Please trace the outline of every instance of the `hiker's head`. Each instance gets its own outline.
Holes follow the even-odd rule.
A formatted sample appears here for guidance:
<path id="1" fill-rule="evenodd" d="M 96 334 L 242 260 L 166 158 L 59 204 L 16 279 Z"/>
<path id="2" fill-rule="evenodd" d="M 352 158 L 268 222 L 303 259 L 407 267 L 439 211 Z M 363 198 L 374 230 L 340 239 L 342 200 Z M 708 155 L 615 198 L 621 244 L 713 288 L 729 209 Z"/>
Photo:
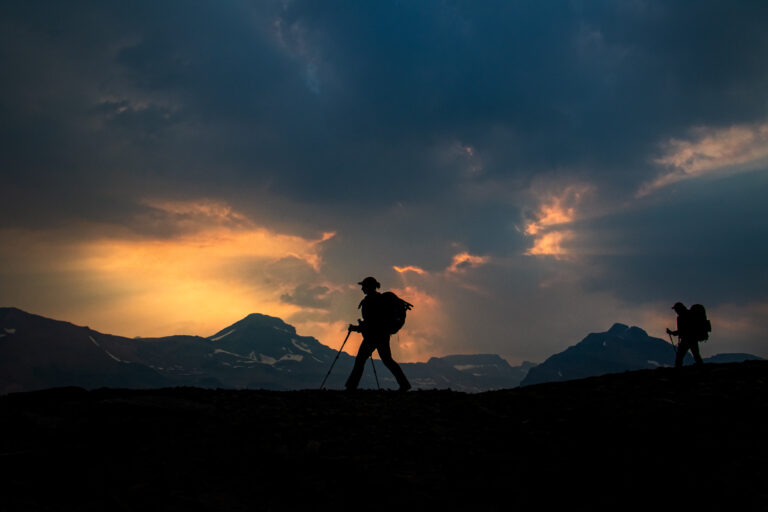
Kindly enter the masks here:
<path id="1" fill-rule="evenodd" d="M 360 282 L 358 284 L 362 286 L 362 291 L 367 294 L 376 290 L 381 286 L 379 282 L 373 277 L 368 276 Z"/>
<path id="2" fill-rule="evenodd" d="M 672 308 L 676 312 L 679 314 L 682 312 L 687 311 L 687 310 L 686 306 L 682 303 L 680 302 L 676 302 Z"/>

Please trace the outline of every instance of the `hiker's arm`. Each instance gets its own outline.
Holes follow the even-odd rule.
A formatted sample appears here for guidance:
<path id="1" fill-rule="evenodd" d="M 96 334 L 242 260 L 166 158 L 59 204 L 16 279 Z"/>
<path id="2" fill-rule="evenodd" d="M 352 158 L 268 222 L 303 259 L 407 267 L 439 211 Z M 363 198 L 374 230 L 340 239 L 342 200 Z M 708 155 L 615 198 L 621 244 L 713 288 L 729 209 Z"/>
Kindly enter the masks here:
<path id="1" fill-rule="evenodd" d="M 678 330 L 673 331 L 668 328 L 666 330 L 669 335 L 678 336 Z"/>

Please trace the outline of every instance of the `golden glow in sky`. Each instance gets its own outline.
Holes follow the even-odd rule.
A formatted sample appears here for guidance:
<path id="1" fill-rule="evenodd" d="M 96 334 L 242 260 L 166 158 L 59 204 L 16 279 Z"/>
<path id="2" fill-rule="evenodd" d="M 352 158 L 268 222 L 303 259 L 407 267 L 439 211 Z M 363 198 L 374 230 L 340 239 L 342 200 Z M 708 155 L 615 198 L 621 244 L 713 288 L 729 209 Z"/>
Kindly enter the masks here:
<path id="1" fill-rule="evenodd" d="M 325 233 L 315 240 L 278 233 L 255 224 L 223 204 L 202 201 L 186 203 L 153 203 L 158 220 L 175 234 L 162 237 L 139 237 L 122 229 L 77 239 L 54 232 L 36 233 L 5 232 L 4 237 L 16 240 L 17 244 L 4 246 L 1 257 L 20 275 L 18 286 L 26 289 L 24 303 L 18 305 L 31 311 L 88 325 L 98 330 L 126 336 L 163 336 L 173 334 L 210 335 L 252 312 L 257 312 L 284 318 L 301 308 L 280 300 L 281 295 L 292 289 L 290 275 L 271 276 L 269 266 L 282 261 L 316 270 L 321 266 L 323 243 L 333 238 L 334 233 Z M 22 279 L 24 275 L 46 276 L 35 281 Z M 35 287 L 45 282 L 44 289 Z"/>

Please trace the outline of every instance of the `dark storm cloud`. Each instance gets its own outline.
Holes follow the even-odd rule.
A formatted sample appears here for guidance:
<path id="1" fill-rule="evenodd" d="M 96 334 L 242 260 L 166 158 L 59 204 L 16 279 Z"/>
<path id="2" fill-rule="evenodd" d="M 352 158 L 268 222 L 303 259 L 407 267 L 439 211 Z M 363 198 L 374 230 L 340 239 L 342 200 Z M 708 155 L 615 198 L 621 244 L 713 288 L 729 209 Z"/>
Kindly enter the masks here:
<path id="1" fill-rule="evenodd" d="M 431 151 L 455 141 L 473 146 L 484 158 L 483 179 L 501 175 L 528 178 L 557 168 L 632 188 L 646 178 L 648 156 L 660 141 L 694 124 L 724 124 L 764 117 L 764 108 L 755 109 L 767 82 L 762 59 L 768 39 L 762 29 L 767 7 L 756 1 L 735 10 L 720 2 L 659 5 L 640 2 L 571 2 L 551 3 L 473 2 L 359 3 L 319 2 L 257 3 L 81 3 L 77 9 L 55 2 L 6 8 L 7 41 L 5 58 L 22 69 L 3 88 L 9 131 L 27 143 L 4 146 L 19 175 L 35 174 L 66 187 L 62 174 L 73 174 L 78 185 L 92 178 L 104 194 L 126 185 L 138 195 L 145 184 L 170 190 L 225 192 L 233 187 L 268 186 L 275 193 L 307 201 L 361 203 L 361 195 L 379 205 L 423 197 L 452 199 L 458 179 Z M 35 81 L 35 96 L 17 106 L 18 92 Z M 29 113 L 41 103 L 45 110 L 29 120 Z"/>
<path id="2" fill-rule="evenodd" d="M 0 227 L 53 227 L 93 222 L 126 226 L 138 237 L 172 238 L 183 224 L 163 222 L 148 200 L 195 201 L 203 198 L 225 203 L 258 226 L 316 241 L 325 230 L 337 233 L 323 245 L 323 270 L 287 257 L 266 273 L 247 258 L 234 264 L 232 271 L 285 288 L 284 303 L 326 308 L 325 283 L 352 283 L 373 273 L 389 288 L 401 282 L 392 265 L 423 268 L 451 318 L 468 318 L 451 343 L 469 336 L 482 324 L 482 339 L 499 346 L 511 339 L 507 311 L 517 306 L 531 336 L 549 320 L 537 311 L 579 303 L 580 329 L 599 315 L 614 296 L 633 304 L 691 295 L 709 303 L 765 301 L 764 173 L 680 182 L 636 200 L 636 191 L 669 170 L 656 161 L 668 151 L 670 139 L 691 139 L 691 128 L 719 129 L 767 121 L 768 3 L 756 1 L 646 2 L 641 0 L 534 2 L 421 1 L 417 2 L 235 2 L 7 2 L 0 7 L 0 103 L 3 200 L 0 204 Z M 541 205 L 573 185 L 590 193 L 561 228 L 572 230 L 581 260 L 568 262 L 522 255 L 535 243 L 524 228 L 545 218 Z M 457 254 L 467 252 L 493 262 L 464 282 L 437 283 Z M 572 276 L 563 289 L 549 284 L 564 272 Z M 476 286 L 487 295 L 447 295 Z M 350 295 L 342 308 L 355 309 Z M 733 249 L 748 242 L 748 251 Z"/>
<path id="3" fill-rule="evenodd" d="M 295 288 L 293 292 L 281 295 L 280 299 L 284 302 L 315 309 L 326 309 L 332 304 L 329 295 L 330 289 L 325 286 L 311 286 L 307 284 L 301 284 Z"/>
<path id="4" fill-rule="evenodd" d="M 765 271 L 765 263 L 768 259 L 768 229 L 764 220 L 768 217 L 768 206 L 764 199 L 768 193 L 768 177 L 763 169 L 755 172 L 723 178 L 708 182 L 691 184 L 664 192 L 665 200 L 653 207 L 646 207 L 593 221 L 587 229 L 600 233 L 603 252 L 609 255 L 594 257 L 592 263 L 599 273 L 587 279 L 588 288 L 613 290 L 618 296 L 633 302 L 649 301 L 657 297 L 681 297 L 697 302 L 704 302 L 711 305 L 737 303 L 745 298 L 765 300 L 768 287 L 768 275 Z"/>
<path id="5" fill-rule="evenodd" d="M 352 6 L 295 2 L 284 17 L 310 34 L 321 33 L 315 40 L 329 62 L 324 62 L 339 78 L 345 100 L 340 107 L 362 138 L 372 134 L 394 142 L 403 136 L 424 141 L 423 136 L 455 137 L 490 155 L 486 172 L 523 175 L 559 167 L 589 168 L 591 173 L 614 173 L 618 164 L 627 171 L 646 162 L 649 151 L 662 137 L 677 133 L 693 123 L 744 122 L 764 115 L 754 110 L 755 101 L 761 101 L 767 76 L 760 60 L 751 56 L 763 54 L 768 40 L 761 28 L 766 9 L 755 3 L 742 10 L 729 9 L 726 4 L 646 6 L 640 2 L 574 3 L 398 3 L 356 4 Z M 421 172 L 432 184 L 435 177 L 427 168 Z"/>

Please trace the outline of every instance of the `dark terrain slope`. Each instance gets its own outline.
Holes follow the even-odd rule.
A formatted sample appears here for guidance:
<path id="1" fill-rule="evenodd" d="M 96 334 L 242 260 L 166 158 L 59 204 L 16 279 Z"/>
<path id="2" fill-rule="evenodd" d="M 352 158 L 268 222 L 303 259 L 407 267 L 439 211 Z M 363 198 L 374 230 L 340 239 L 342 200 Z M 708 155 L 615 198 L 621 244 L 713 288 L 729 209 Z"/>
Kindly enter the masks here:
<path id="1" fill-rule="evenodd" d="M 0 457 L 8 474 L 0 485 L 3 510 L 372 510 L 518 510 L 522 507 L 612 508 L 763 509 L 768 498 L 768 442 L 768 361 L 752 361 L 681 369 L 661 368 L 477 394 L 446 391 L 384 392 L 206 390 L 195 388 L 136 390 L 67 388 L 0 396 Z"/>
<path id="2" fill-rule="evenodd" d="M 607 332 L 591 333 L 578 343 L 550 357 L 530 370 L 521 382 L 522 386 L 552 382 L 566 381 L 611 373 L 656 368 L 663 366 L 673 366 L 676 355 L 675 347 L 669 341 L 649 336 L 646 331 L 638 327 L 616 323 Z M 763 359 L 750 354 L 731 353 L 704 357 L 704 362 L 721 363 Z M 693 364 L 693 357 L 689 352 L 684 359 L 685 364 Z M 700 346 L 704 356 L 708 353 L 708 347 L 702 342 Z"/>
<path id="3" fill-rule="evenodd" d="M 149 388 L 186 386 L 212 388 L 290 390 L 319 388 L 334 361 L 335 365 L 326 383 L 328 389 L 342 389 L 354 363 L 354 357 L 342 351 L 336 361 L 337 351 L 311 337 L 299 335 L 294 327 L 277 318 L 253 313 L 210 337 L 182 335 L 153 338 L 129 338 L 101 333 L 92 329 L 24 312 L 16 308 L 0 308 L 0 394 L 73 386 L 94 389 L 102 387 Z M 415 389 L 450 389 L 473 392 L 514 387 L 519 384 L 533 364 L 528 362 L 514 368 L 498 355 L 478 354 L 433 357 L 426 363 L 402 363 L 403 369 Z M 397 384 L 389 371 L 379 371 L 381 388 L 396 388 Z M 361 388 L 378 388 L 373 371 L 367 368 L 361 381 Z M 356 333 L 346 348 L 355 353 L 361 339 Z"/>

